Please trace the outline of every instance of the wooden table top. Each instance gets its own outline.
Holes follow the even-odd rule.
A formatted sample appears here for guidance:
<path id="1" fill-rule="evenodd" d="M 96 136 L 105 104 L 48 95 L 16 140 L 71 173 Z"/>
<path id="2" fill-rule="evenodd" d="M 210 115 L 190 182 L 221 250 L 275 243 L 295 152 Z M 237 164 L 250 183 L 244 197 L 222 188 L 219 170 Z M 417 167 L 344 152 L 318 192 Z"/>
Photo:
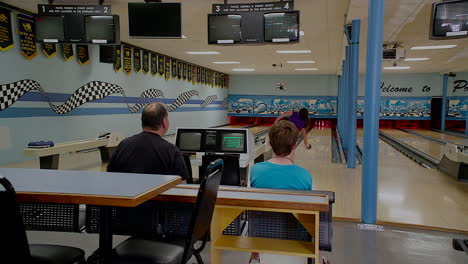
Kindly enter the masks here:
<path id="1" fill-rule="evenodd" d="M 17 200 L 21 202 L 41 202 L 96 205 L 107 206 L 112 206 L 133 207 L 153 198 L 163 192 L 177 185 L 181 180 L 180 176 L 164 175 L 99 172 L 81 171 L 49 170 L 37 169 L 21 169 L 1 168 L 0 174 L 6 178 L 11 182 L 17 193 Z"/>
<path id="2" fill-rule="evenodd" d="M 287 192 L 283 190 L 260 189 L 243 187 L 238 187 L 220 186 L 216 203 L 216 205 L 224 205 L 244 207 L 256 207 L 276 209 L 304 210 L 313 211 L 329 211 L 329 198 L 327 194 L 300 193 L 294 192 Z M 169 190 L 154 198 L 153 200 L 183 202 L 195 202 L 198 191 L 198 185 L 178 185 L 177 187 Z"/>

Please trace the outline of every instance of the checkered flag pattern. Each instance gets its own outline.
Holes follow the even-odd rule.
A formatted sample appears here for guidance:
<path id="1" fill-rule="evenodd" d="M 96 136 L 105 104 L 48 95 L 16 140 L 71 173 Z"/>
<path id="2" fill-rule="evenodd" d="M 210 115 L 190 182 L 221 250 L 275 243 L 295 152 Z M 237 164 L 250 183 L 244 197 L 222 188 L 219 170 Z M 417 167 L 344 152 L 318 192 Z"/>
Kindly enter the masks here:
<path id="1" fill-rule="evenodd" d="M 78 107 L 90 101 L 101 99 L 109 95 L 119 93 L 125 97 L 125 94 L 123 88 L 117 85 L 104 82 L 97 81 L 93 81 L 86 84 L 73 93 L 71 97 L 63 104 L 59 106 L 52 105 L 55 112 L 59 114 L 65 114 Z"/>
<path id="2" fill-rule="evenodd" d="M 199 96 L 198 91 L 194 90 L 193 90 L 186 92 L 179 95 L 174 103 L 167 107 L 169 112 L 173 111 L 186 102 L 192 97 L 195 96 Z"/>
<path id="3" fill-rule="evenodd" d="M 217 95 L 210 95 L 212 96 L 208 96 L 200 106 L 202 108 L 204 108 L 209 105 L 217 99 Z"/>
<path id="4" fill-rule="evenodd" d="M 37 91 L 43 94 L 44 97 L 50 102 L 49 98 L 46 95 L 44 91 L 41 87 L 40 84 L 33 80 L 25 79 L 26 80 L 21 80 L 13 83 L 5 84 L 0 85 L 0 111 L 4 110 L 13 104 L 25 94 L 30 91 Z"/>
<path id="5" fill-rule="evenodd" d="M 139 96 L 142 98 L 156 98 L 160 97 L 164 98 L 164 94 L 161 90 L 155 89 L 150 89 L 145 91 Z M 132 113 L 136 113 L 143 107 L 148 103 L 138 103 L 131 107 L 129 107 L 129 111 Z"/>
<path id="6" fill-rule="evenodd" d="M 224 98 L 220 105 L 218 106 L 222 108 L 229 106 L 228 105 L 228 98 L 226 98 L 228 97 Z"/>

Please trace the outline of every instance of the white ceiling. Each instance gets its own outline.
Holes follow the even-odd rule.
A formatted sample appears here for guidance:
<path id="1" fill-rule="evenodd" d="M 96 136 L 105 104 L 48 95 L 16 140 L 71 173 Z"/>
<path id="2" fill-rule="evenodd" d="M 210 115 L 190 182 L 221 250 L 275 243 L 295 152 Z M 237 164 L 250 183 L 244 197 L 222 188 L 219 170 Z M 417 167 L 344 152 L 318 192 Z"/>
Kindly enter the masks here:
<path id="1" fill-rule="evenodd" d="M 305 35 L 301 37 L 300 43 L 296 44 L 243 45 L 229 46 L 207 45 L 207 14 L 211 12 L 211 5 L 217 3 L 223 3 L 223 0 L 182 0 L 183 35 L 188 38 L 171 40 L 163 39 L 129 39 L 127 24 L 127 2 L 139 2 L 139 0 L 106 0 L 103 4 L 111 4 L 113 13 L 120 15 L 121 27 L 121 39 L 126 42 L 213 69 L 231 74 L 240 74 L 231 70 L 235 68 L 256 68 L 255 72 L 241 73 L 245 74 L 338 74 L 343 57 L 345 42 L 343 31 L 343 24 L 354 19 L 362 19 L 361 42 L 360 71 L 365 72 L 365 53 L 367 25 L 367 4 L 369 0 L 295 0 L 295 9 L 301 11 L 300 26 Z M 397 43 L 407 49 L 407 57 L 430 57 L 429 61 L 415 62 L 398 62 L 399 65 L 410 66 L 411 70 L 397 71 L 401 73 L 431 72 L 468 71 L 468 39 L 448 40 L 429 40 L 429 27 L 432 3 L 436 0 L 386 0 L 384 43 Z M 47 4 L 47 0 L 2 0 L 5 2 L 35 12 L 38 4 Z M 457 48 L 442 50 L 410 51 L 410 47 L 425 45 L 442 45 L 444 44 L 457 44 Z M 97 4 L 99 0 L 56 0 L 54 4 Z M 287 49 L 312 50 L 311 54 L 279 54 L 274 51 Z M 221 55 L 188 55 L 186 51 L 219 51 Z M 315 60 L 316 64 L 287 64 L 287 60 Z M 213 61 L 240 61 L 240 65 L 213 65 Z M 269 0 L 229 0 L 228 3 L 265 2 Z M 319 68 L 319 71 L 295 71 L 294 68 Z M 282 68 L 278 67 L 273 68 L 272 64 L 283 64 Z M 384 62 L 384 66 L 389 66 L 394 62 Z M 396 72 L 394 71 L 384 70 L 384 72 Z M 170 0 L 174 2 L 180 0 Z"/>

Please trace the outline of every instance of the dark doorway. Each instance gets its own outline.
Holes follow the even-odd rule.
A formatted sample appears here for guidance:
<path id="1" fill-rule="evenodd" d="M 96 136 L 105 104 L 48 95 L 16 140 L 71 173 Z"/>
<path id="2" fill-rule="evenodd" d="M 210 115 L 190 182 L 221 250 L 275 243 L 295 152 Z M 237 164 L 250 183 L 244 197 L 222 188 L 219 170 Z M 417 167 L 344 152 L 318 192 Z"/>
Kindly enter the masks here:
<path id="1" fill-rule="evenodd" d="M 441 127 L 441 120 L 442 102 L 442 98 L 440 97 L 433 97 L 431 101 L 431 128 L 438 129 L 442 128 Z"/>

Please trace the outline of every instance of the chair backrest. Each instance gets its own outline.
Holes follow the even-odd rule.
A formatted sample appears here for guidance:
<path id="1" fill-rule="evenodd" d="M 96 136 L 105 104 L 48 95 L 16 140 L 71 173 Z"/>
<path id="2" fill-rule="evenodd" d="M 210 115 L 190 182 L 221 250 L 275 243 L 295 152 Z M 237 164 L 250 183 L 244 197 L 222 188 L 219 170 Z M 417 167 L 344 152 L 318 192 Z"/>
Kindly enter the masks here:
<path id="1" fill-rule="evenodd" d="M 223 172 L 221 178 L 221 185 L 240 186 L 241 182 L 240 178 L 240 174 L 239 157 L 230 155 L 204 155 L 202 158 L 202 169 L 207 168 L 208 165 L 215 160 L 219 159 L 223 159 L 224 165 Z M 205 171 L 202 170 L 201 176 L 205 174 Z"/>
<path id="2" fill-rule="evenodd" d="M 0 210 L 1 214 L 0 221 L 0 246 L 0 257 L 5 260 L 15 260 L 14 263 L 31 263 L 31 257 L 27 238 L 18 205 L 16 201 L 16 194 L 14 189 L 10 182 L 7 179 L 0 175 L 0 183 L 3 188 L 0 187 Z"/>
<path id="3" fill-rule="evenodd" d="M 191 163 L 190 158 L 188 154 L 183 154 L 183 156 L 188 173 L 188 178 L 186 180 L 188 184 L 192 184 L 193 182 L 192 166 Z"/>
<path id="4" fill-rule="evenodd" d="M 217 159 L 208 165 L 205 175 L 201 181 L 194 210 L 191 219 L 189 230 L 189 238 L 185 246 L 183 261 L 184 264 L 191 255 L 191 251 L 194 247 L 195 242 L 205 237 L 209 231 L 212 218 L 218 193 L 218 191 L 221 179 L 221 175 L 223 171 L 223 160 Z"/>

